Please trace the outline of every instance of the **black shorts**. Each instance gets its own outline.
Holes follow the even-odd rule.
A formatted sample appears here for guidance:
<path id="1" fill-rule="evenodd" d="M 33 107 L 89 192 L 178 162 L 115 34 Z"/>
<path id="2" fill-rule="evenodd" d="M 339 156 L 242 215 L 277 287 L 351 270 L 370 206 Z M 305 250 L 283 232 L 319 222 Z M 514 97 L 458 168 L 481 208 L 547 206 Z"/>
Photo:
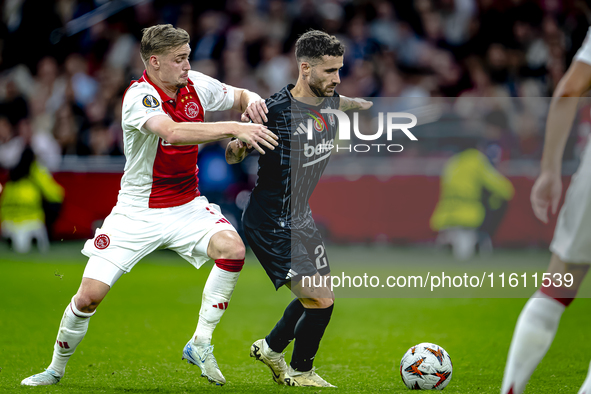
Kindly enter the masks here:
<path id="1" fill-rule="evenodd" d="M 328 259 L 322 237 L 315 224 L 304 229 L 294 229 L 274 228 L 263 226 L 253 229 L 245 225 L 245 236 L 251 248 L 277 289 L 291 280 L 294 284 L 300 281 L 303 276 L 312 276 L 318 273 L 322 276 L 329 274 L 330 270 Z"/>

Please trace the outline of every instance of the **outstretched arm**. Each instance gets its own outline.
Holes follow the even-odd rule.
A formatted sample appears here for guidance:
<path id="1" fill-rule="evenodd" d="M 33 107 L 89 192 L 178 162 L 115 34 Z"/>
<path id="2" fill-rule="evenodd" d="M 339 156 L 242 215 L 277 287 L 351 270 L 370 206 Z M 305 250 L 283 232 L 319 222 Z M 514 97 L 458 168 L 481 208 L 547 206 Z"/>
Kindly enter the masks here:
<path id="1" fill-rule="evenodd" d="M 359 98 L 350 98 L 343 95 L 339 96 L 340 101 L 339 106 L 339 110 L 344 111 L 353 110 L 357 109 L 358 110 L 366 110 L 370 108 L 373 104 L 372 102 Z"/>
<path id="2" fill-rule="evenodd" d="M 231 137 L 234 137 L 249 144 L 262 154 L 266 154 L 260 145 L 272 150 L 278 145 L 276 135 L 263 125 L 251 123 L 248 124 L 236 122 L 214 122 L 210 123 L 202 122 L 197 123 L 189 122 L 175 122 L 167 116 L 153 116 L 144 124 L 143 128 L 150 132 L 155 134 L 172 145 L 192 145 L 215 141 Z"/>

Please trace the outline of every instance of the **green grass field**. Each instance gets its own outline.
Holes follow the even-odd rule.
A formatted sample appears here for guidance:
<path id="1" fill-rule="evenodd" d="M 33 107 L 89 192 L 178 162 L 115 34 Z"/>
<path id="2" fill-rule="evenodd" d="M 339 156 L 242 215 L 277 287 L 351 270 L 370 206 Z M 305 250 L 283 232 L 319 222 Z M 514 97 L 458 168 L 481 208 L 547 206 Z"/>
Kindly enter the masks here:
<path id="1" fill-rule="evenodd" d="M 147 257 L 117 283 L 91 320 L 89 331 L 69 363 L 66 375 L 57 386 L 32 388 L 19 386 L 22 379 L 45 368 L 49 364 L 62 312 L 79 285 L 86 260 L 79 252 L 82 243 L 54 244 L 49 254 L 15 255 L 2 244 L 0 251 L 0 392 L 79 393 L 176 393 L 238 392 L 261 393 L 272 392 L 407 393 L 397 369 L 401 357 L 410 346 L 426 341 L 440 344 L 450 353 L 454 364 L 453 378 L 445 393 L 499 393 L 507 351 L 516 319 L 525 302 L 525 298 L 339 298 L 315 362 L 318 372 L 339 389 L 292 388 L 275 385 L 268 369 L 248 356 L 250 344 L 265 335 L 279 318 L 291 297 L 287 291 L 276 292 L 257 261 L 250 254 L 228 310 L 214 334 L 215 354 L 228 383 L 223 387 L 214 387 L 201 377 L 198 368 L 181 361 L 182 348 L 194 332 L 201 300 L 201 291 L 211 264 L 198 271 L 173 253 L 162 251 Z M 591 352 L 591 343 L 588 339 L 591 325 L 591 300 L 578 298 L 568 309 L 563 318 L 554 343 L 528 385 L 526 393 L 576 393 L 585 378 Z M 549 256 L 546 252 L 501 251 L 487 261 L 492 264 L 505 265 L 526 261 L 537 270 L 546 267 Z M 382 253 L 402 256 L 413 261 L 432 261 L 434 254 L 429 250 L 383 248 Z M 349 247 L 328 246 L 333 270 L 342 256 L 356 256 Z"/>

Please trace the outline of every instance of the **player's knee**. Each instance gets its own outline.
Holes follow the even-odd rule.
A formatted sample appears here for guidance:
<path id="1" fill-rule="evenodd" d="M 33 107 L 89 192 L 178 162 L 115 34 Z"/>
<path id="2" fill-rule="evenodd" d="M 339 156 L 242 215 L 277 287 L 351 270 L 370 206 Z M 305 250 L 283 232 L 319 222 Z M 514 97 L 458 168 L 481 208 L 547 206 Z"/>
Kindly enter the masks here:
<path id="1" fill-rule="evenodd" d="M 84 293 L 80 294 L 80 293 L 75 296 L 74 300 L 76 308 L 81 312 L 90 313 L 94 312 L 100 303 L 100 300 L 90 294 Z"/>
<path id="2" fill-rule="evenodd" d="M 245 247 L 243 243 L 239 237 L 237 239 L 233 239 L 229 240 L 225 243 L 224 248 L 220 250 L 220 257 L 218 257 L 222 259 L 237 260 L 244 260 L 245 256 Z"/>
<path id="3" fill-rule="evenodd" d="M 308 308 L 317 309 L 324 309 L 328 308 L 334 304 L 334 295 L 333 297 L 327 298 L 313 298 L 307 299 L 305 303 L 304 302 L 304 307 Z"/>
<path id="4" fill-rule="evenodd" d="M 244 244 L 238 235 L 229 239 L 226 245 L 225 250 L 222 251 L 222 258 L 234 260 L 244 260 L 245 256 L 245 248 Z"/>
<path id="5" fill-rule="evenodd" d="M 209 256 L 215 260 L 219 259 L 242 260 L 245 258 L 245 247 L 240 237 L 236 232 L 225 231 L 215 235 L 210 245 Z"/>
<path id="6" fill-rule="evenodd" d="M 319 304 L 321 308 L 325 309 L 331 307 L 334 303 L 334 296 L 330 298 L 321 298 Z"/>
<path id="7" fill-rule="evenodd" d="M 238 241 L 232 244 L 230 253 L 232 257 L 230 257 L 231 259 L 238 260 L 244 260 L 246 251 L 244 243 L 239 239 Z"/>

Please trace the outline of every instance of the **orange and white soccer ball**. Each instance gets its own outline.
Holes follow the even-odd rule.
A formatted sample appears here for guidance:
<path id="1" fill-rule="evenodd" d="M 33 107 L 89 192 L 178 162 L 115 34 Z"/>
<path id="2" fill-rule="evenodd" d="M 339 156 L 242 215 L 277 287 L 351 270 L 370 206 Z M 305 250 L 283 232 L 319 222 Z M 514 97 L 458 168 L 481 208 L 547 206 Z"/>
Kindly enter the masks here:
<path id="1" fill-rule="evenodd" d="M 431 390 L 429 389 L 441 390 L 445 388 L 451 380 L 453 367 L 451 359 L 449 355 L 442 347 L 432 343 L 421 343 L 410 348 L 401 359 L 400 366 L 400 372 L 402 380 L 409 389 L 418 390 Z"/>

